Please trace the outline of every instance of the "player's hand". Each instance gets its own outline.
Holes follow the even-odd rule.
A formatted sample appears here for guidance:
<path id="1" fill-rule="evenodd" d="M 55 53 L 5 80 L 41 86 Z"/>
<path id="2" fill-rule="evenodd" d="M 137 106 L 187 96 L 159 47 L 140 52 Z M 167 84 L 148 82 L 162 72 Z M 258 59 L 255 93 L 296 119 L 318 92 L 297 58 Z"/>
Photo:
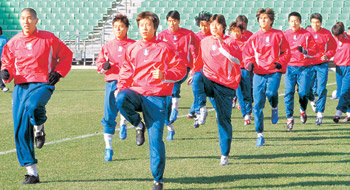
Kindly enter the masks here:
<path id="1" fill-rule="evenodd" d="M 59 80 L 62 76 L 62 75 L 55 71 L 54 71 L 50 73 L 49 76 L 49 85 L 50 85 L 54 86 Z"/>
<path id="2" fill-rule="evenodd" d="M 3 80 L 8 80 L 10 78 L 10 74 L 8 70 L 6 69 L 5 69 L 1 71 L 0 76 Z"/>
<path id="3" fill-rule="evenodd" d="M 328 56 L 324 55 L 321 57 L 321 61 L 325 61 L 329 60 Z"/>
<path id="4" fill-rule="evenodd" d="M 154 70 L 152 72 L 151 70 L 154 79 L 161 79 L 161 81 L 164 77 L 164 74 L 163 73 L 160 69 L 155 67 L 156 66 L 153 66 Z"/>
<path id="5" fill-rule="evenodd" d="M 307 55 L 308 51 L 307 53 L 307 49 L 306 51 L 302 46 L 298 46 L 297 49 L 298 51 L 305 55 Z"/>
<path id="6" fill-rule="evenodd" d="M 110 62 L 109 64 L 109 60 L 107 61 L 103 64 L 103 70 L 107 70 L 106 71 L 110 69 L 111 67 Z"/>
<path id="7" fill-rule="evenodd" d="M 248 66 L 248 71 L 251 72 L 254 70 L 254 64 L 252 63 L 251 62 Z"/>
<path id="8" fill-rule="evenodd" d="M 273 64 L 275 64 L 274 70 L 275 69 L 281 70 L 282 69 L 282 65 L 279 63 L 277 62 Z"/>

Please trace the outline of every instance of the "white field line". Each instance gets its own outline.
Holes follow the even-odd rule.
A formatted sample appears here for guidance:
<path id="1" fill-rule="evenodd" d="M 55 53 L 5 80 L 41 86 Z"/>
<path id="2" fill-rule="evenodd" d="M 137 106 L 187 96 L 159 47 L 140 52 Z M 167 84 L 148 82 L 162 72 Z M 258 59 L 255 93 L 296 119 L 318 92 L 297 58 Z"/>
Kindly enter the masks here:
<path id="1" fill-rule="evenodd" d="M 61 140 L 53 141 L 46 143 L 45 142 L 45 146 L 53 144 L 57 144 L 60 143 L 74 140 L 79 139 L 81 139 L 98 135 L 102 135 L 104 133 L 92 133 L 94 134 L 89 134 L 75 137 L 62 139 Z M 11 153 L 16 152 L 16 149 L 12 149 L 12 150 L 1 152 L 0 151 L 0 155 L 3 155 Z M 178 118 L 183 118 L 188 116 L 186 115 L 180 115 L 182 116 L 178 116 Z M 335 85 L 337 83 L 329 83 L 331 84 L 327 84 L 327 86 Z M 213 109 L 209 109 L 208 112 L 213 111 L 215 110 Z M 278 96 L 283 96 L 286 94 L 281 94 Z M 129 126 L 128 128 L 133 128 L 133 126 Z M 118 131 L 119 129 L 117 128 L 116 130 Z"/>

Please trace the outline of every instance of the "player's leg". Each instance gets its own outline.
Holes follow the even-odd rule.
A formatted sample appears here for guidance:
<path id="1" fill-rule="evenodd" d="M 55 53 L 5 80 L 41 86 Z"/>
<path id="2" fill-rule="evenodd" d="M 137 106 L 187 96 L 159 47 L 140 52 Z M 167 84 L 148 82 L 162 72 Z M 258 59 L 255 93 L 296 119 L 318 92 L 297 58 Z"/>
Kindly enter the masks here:
<path id="1" fill-rule="evenodd" d="M 288 66 L 287 71 L 285 75 L 284 81 L 285 83 L 285 94 L 284 99 L 286 112 L 287 124 L 287 131 L 289 131 L 293 129 L 294 121 L 293 115 L 294 111 L 294 103 L 295 87 L 297 80 L 297 76 L 296 72 L 297 72 L 295 67 Z"/>
<path id="2" fill-rule="evenodd" d="M 263 146 L 264 142 L 265 142 L 263 134 L 264 126 L 263 120 L 264 116 L 263 111 L 265 105 L 266 99 L 266 90 L 267 76 L 265 75 L 261 75 L 255 74 L 253 78 L 253 91 L 254 105 L 253 110 L 254 114 L 255 128 L 256 131 L 258 136 L 257 138 L 257 142 L 256 146 L 258 147 Z"/>
<path id="3" fill-rule="evenodd" d="M 300 118 L 302 123 L 306 123 L 307 119 L 306 108 L 307 108 L 308 100 L 308 96 L 311 92 L 312 91 L 312 87 L 310 81 L 310 79 L 312 75 L 310 75 L 311 71 L 311 67 L 309 66 L 305 66 L 307 67 L 299 67 L 297 82 L 298 86 L 299 101 L 300 107 L 300 114 L 301 114 Z"/>
<path id="4" fill-rule="evenodd" d="M 278 91 L 280 84 L 282 73 L 276 72 L 278 73 L 269 74 L 267 79 L 266 90 L 266 95 L 269 102 L 272 108 L 271 112 L 272 112 L 271 116 L 271 120 L 272 124 L 276 124 L 277 123 L 279 119 L 278 112 Z"/>
<path id="5" fill-rule="evenodd" d="M 347 111 L 350 104 L 350 66 L 346 66 L 342 67 L 338 67 L 341 69 L 343 76 L 342 84 L 341 95 L 339 99 L 338 105 L 336 109 L 337 109 L 336 115 L 335 115 L 333 119 L 335 123 L 338 123 L 341 116 L 341 115 Z"/>
<path id="6" fill-rule="evenodd" d="M 243 99 L 245 110 L 245 114 L 244 118 L 245 122 L 245 125 L 249 125 L 250 124 L 252 109 L 252 88 L 251 77 L 251 73 L 245 69 L 241 69 L 241 79 L 240 86 L 243 97 Z M 241 107 L 243 107 L 242 105 Z"/>
<path id="7" fill-rule="evenodd" d="M 328 61 L 327 63 L 323 63 L 319 65 L 315 68 L 317 72 L 317 91 L 318 97 L 316 110 L 317 114 L 316 125 L 318 125 L 322 124 L 323 116 L 323 114 L 325 110 L 326 101 L 327 97 L 327 89 L 326 89 L 328 78 Z"/>
<path id="8" fill-rule="evenodd" d="M 200 125 L 204 125 L 206 121 L 207 112 L 206 105 L 206 101 L 207 94 L 205 86 L 208 84 L 209 79 L 207 79 L 201 72 L 197 72 L 193 75 L 192 82 L 192 88 L 195 99 L 195 101 L 194 99 L 196 105 L 195 109 L 197 117 L 196 116 L 195 126 L 197 122 Z"/>
<path id="9" fill-rule="evenodd" d="M 342 85 L 343 76 L 342 71 L 339 66 L 336 66 L 336 81 L 337 85 L 336 96 L 334 99 L 339 99 L 341 93 Z M 333 100 L 333 97 L 332 98 Z"/>

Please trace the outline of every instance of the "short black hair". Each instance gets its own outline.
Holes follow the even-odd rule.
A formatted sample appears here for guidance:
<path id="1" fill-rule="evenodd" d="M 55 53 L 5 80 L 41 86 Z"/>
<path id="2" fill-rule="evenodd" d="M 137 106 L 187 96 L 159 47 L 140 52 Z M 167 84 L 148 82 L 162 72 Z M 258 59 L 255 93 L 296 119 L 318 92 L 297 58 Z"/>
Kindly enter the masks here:
<path id="1" fill-rule="evenodd" d="M 350 27 L 348 27 L 348 30 L 350 30 Z"/>
<path id="2" fill-rule="evenodd" d="M 169 11 L 166 17 L 166 19 L 167 21 L 169 17 L 174 18 L 172 19 L 180 20 L 180 15 L 178 11 L 176 10 L 171 10 L 173 11 Z"/>
<path id="3" fill-rule="evenodd" d="M 210 12 L 205 11 L 201 11 L 198 15 L 198 16 L 195 17 L 196 25 L 199 26 L 200 26 L 200 22 L 202 21 L 206 21 L 209 22 L 212 15 Z"/>
<path id="4" fill-rule="evenodd" d="M 0 27 L 0 35 L 2 35 L 3 34 L 1 25 Z"/>
<path id="5" fill-rule="evenodd" d="M 338 36 L 342 34 L 344 34 L 345 29 L 344 28 L 344 24 L 341 22 L 337 22 L 332 28 L 332 33 L 334 36 Z"/>
<path id="6" fill-rule="evenodd" d="M 210 19 L 210 23 L 216 21 L 223 26 L 223 33 L 225 33 L 226 28 L 227 24 L 226 26 L 226 21 L 224 16 L 220 14 L 214 14 Z"/>
<path id="7" fill-rule="evenodd" d="M 266 14 L 271 21 L 272 22 L 271 24 L 271 28 L 274 22 L 275 14 L 273 10 L 274 9 L 269 8 L 263 9 L 265 8 L 261 8 L 259 9 L 258 10 L 256 16 L 258 22 L 259 22 L 260 16 L 260 15 L 265 14 Z"/>
<path id="8" fill-rule="evenodd" d="M 147 11 L 143 12 L 142 12 L 138 14 L 136 19 L 138 27 L 139 27 L 139 24 L 140 20 L 144 19 L 148 19 L 152 22 L 155 29 L 157 30 L 157 29 L 159 25 L 159 17 L 154 13 Z"/>
<path id="9" fill-rule="evenodd" d="M 301 17 L 300 13 L 296 12 L 291 12 L 288 16 L 288 21 L 291 19 L 289 18 L 293 16 L 297 17 L 298 17 L 298 18 L 301 23 Z"/>
<path id="10" fill-rule="evenodd" d="M 239 23 L 235 21 L 231 23 L 230 26 L 229 30 L 231 31 L 232 30 L 235 28 L 239 28 L 241 31 L 242 33 L 244 28 L 243 29 L 243 25 L 239 24 Z"/>
<path id="11" fill-rule="evenodd" d="M 121 14 L 117 14 L 113 19 L 112 24 L 114 25 L 115 22 L 120 21 L 121 21 L 128 29 L 130 24 L 128 19 L 126 15 Z"/>
<path id="12" fill-rule="evenodd" d="M 239 15 L 236 19 L 236 23 L 237 21 L 239 25 L 241 22 L 248 24 L 248 18 L 244 15 Z"/>
<path id="13" fill-rule="evenodd" d="M 322 15 L 319 13 L 313 13 L 310 17 L 310 21 L 313 19 L 318 19 L 322 24 Z"/>
<path id="14" fill-rule="evenodd" d="M 37 14 L 35 10 L 32 8 L 26 8 L 22 9 L 22 11 L 20 13 L 27 11 L 30 12 L 33 17 L 33 18 L 37 18 Z"/>

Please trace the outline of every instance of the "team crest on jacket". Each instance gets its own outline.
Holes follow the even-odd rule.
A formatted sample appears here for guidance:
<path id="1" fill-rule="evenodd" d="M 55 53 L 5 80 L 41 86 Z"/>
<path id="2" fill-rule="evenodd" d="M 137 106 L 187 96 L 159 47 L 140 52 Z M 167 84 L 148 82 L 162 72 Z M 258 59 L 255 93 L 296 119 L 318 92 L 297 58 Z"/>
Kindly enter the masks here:
<path id="1" fill-rule="evenodd" d="M 144 54 L 145 56 L 149 55 L 149 51 L 146 47 L 146 49 L 144 49 Z"/>
<path id="2" fill-rule="evenodd" d="M 297 40 L 297 35 L 294 35 L 293 38 L 295 40 Z"/>
<path id="3" fill-rule="evenodd" d="M 119 46 L 118 49 L 119 52 L 122 52 L 123 48 L 122 46 Z"/>
<path id="4" fill-rule="evenodd" d="M 173 40 L 177 40 L 178 39 L 176 35 L 174 35 L 173 38 Z"/>
<path id="5" fill-rule="evenodd" d="M 32 50 L 32 43 L 28 43 L 27 42 L 26 47 L 28 50 Z"/>
<path id="6" fill-rule="evenodd" d="M 268 35 L 265 39 L 265 40 L 268 44 L 270 40 Z"/>
<path id="7" fill-rule="evenodd" d="M 212 45 L 212 49 L 214 52 L 217 48 L 217 47 L 214 43 L 214 45 Z"/>
<path id="8" fill-rule="evenodd" d="M 316 40 L 318 37 L 318 35 L 316 33 L 314 37 Z"/>

